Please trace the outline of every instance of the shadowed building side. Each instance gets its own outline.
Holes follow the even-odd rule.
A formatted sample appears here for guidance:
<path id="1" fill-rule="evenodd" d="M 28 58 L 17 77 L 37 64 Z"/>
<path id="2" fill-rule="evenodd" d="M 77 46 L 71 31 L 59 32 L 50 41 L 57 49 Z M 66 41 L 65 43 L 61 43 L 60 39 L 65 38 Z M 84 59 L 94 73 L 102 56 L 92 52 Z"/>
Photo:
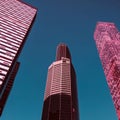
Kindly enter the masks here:
<path id="1" fill-rule="evenodd" d="M 72 120 L 79 120 L 79 108 L 78 105 L 79 107 L 78 100 L 77 87 L 76 75 L 75 70 L 72 64 L 71 65 L 71 85 L 72 99 Z"/>
<path id="2" fill-rule="evenodd" d="M 0 99 L 0 115 L 1 115 L 3 110 L 8 97 L 12 88 L 15 78 L 19 68 L 20 64 L 18 61 L 15 65 L 15 66 L 11 74 L 8 82 L 4 90 Z"/>

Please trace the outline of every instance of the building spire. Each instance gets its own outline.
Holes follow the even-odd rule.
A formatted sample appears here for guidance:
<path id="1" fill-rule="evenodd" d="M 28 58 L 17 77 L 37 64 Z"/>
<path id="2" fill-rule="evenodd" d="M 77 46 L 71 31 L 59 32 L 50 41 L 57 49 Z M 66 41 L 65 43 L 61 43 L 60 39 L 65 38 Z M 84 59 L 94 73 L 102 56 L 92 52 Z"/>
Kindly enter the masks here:
<path id="1" fill-rule="evenodd" d="M 61 43 L 57 46 L 56 55 L 56 61 L 61 60 L 62 57 L 69 58 L 71 61 L 71 55 L 68 48 L 66 44 L 62 43 Z"/>

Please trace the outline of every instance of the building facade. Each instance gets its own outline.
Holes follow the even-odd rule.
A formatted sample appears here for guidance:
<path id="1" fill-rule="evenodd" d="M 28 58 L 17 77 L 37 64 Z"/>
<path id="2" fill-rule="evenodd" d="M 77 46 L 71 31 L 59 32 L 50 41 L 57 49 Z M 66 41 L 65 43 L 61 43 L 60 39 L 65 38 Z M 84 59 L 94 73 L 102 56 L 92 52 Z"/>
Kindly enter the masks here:
<path id="1" fill-rule="evenodd" d="M 79 120 L 78 103 L 77 95 L 76 80 L 75 70 L 74 69 L 71 60 L 71 56 L 68 47 L 64 44 L 60 44 L 59 46 L 58 44 L 56 55 L 56 61 L 51 64 L 48 69 L 47 81 L 46 86 L 44 97 L 43 111 L 42 116 L 42 120 Z"/>
<path id="2" fill-rule="evenodd" d="M 33 7 L 22 2 L 18 0 L 0 0 L 0 114 L 1 114 L 8 96 L 13 84 L 15 76 L 17 72 L 19 67 L 19 63 L 17 61 L 19 55 L 22 49 L 25 42 L 25 40 L 30 29 L 35 18 L 37 10 Z"/>
<path id="3" fill-rule="evenodd" d="M 94 38 L 96 42 L 96 44 L 98 51 L 102 64 L 104 72 L 106 77 L 107 83 L 109 87 L 112 98 L 116 111 L 118 118 L 118 120 L 120 120 L 120 33 L 117 28 L 116 28 L 114 23 L 102 22 L 98 22 L 94 35 Z"/>

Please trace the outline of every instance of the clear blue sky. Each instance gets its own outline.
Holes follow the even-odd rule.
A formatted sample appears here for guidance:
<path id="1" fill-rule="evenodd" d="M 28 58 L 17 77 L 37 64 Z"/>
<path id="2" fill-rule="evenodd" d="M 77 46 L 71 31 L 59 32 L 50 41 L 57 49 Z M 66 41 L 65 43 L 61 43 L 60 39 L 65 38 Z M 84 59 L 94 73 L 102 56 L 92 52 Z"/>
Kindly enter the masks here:
<path id="1" fill-rule="evenodd" d="M 61 41 L 67 44 L 71 52 L 72 57 L 72 61 L 76 71 L 77 77 L 78 94 L 79 100 L 80 120 L 117 120 L 117 119 L 112 101 L 106 81 L 100 61 L 97 51 L 95 43 L 93 37 L 94 32 L 97 21 L 105 21 L 114 22 L 120 31 L 120 0 L 22 0 L 38 8 L 37 16 L 30 33 L 28 37 L 25 45 L 19 58 L 21 65 L 15 81 L 15 83 L 8 100 L 6 105 L 2 116 L 0 120 L 41 120 L 43 100 L 44 93 L 47 75 L 47 70 L 49 65 L 55 60 L 56 47 Z"/>

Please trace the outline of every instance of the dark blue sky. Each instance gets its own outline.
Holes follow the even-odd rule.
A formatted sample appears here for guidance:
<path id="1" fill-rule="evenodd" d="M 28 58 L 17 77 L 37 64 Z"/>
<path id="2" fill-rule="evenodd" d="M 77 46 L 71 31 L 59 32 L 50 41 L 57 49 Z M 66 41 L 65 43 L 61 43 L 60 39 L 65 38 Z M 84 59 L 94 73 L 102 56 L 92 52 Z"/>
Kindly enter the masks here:
<path id="1" fill-rule="evenodd" d="M 112 101 L 106 81 L 100 61 L 97 51 L 93 36 L 96 24 L 99 21 L 114 22 L 120 31 L 120 0 L 22 0 L 38 8 L 37 16 L 26 42 L 26 43 L 19 58 L 21 65 L 15 81 L 15 83 L 8 100 L 3 113 L 1 120 L 41 120 L 43 100 L 44 93 L 47 75 L 47 71 L 48 67 L 55 59 L 56 47 L 61 41 L 67 44 L 71 52 L 72 57 L 72 61 L 76 71 L 77 78 L 78 94 L 79 100 L 80 120 L 117 120 L 117 119 Z"/>

